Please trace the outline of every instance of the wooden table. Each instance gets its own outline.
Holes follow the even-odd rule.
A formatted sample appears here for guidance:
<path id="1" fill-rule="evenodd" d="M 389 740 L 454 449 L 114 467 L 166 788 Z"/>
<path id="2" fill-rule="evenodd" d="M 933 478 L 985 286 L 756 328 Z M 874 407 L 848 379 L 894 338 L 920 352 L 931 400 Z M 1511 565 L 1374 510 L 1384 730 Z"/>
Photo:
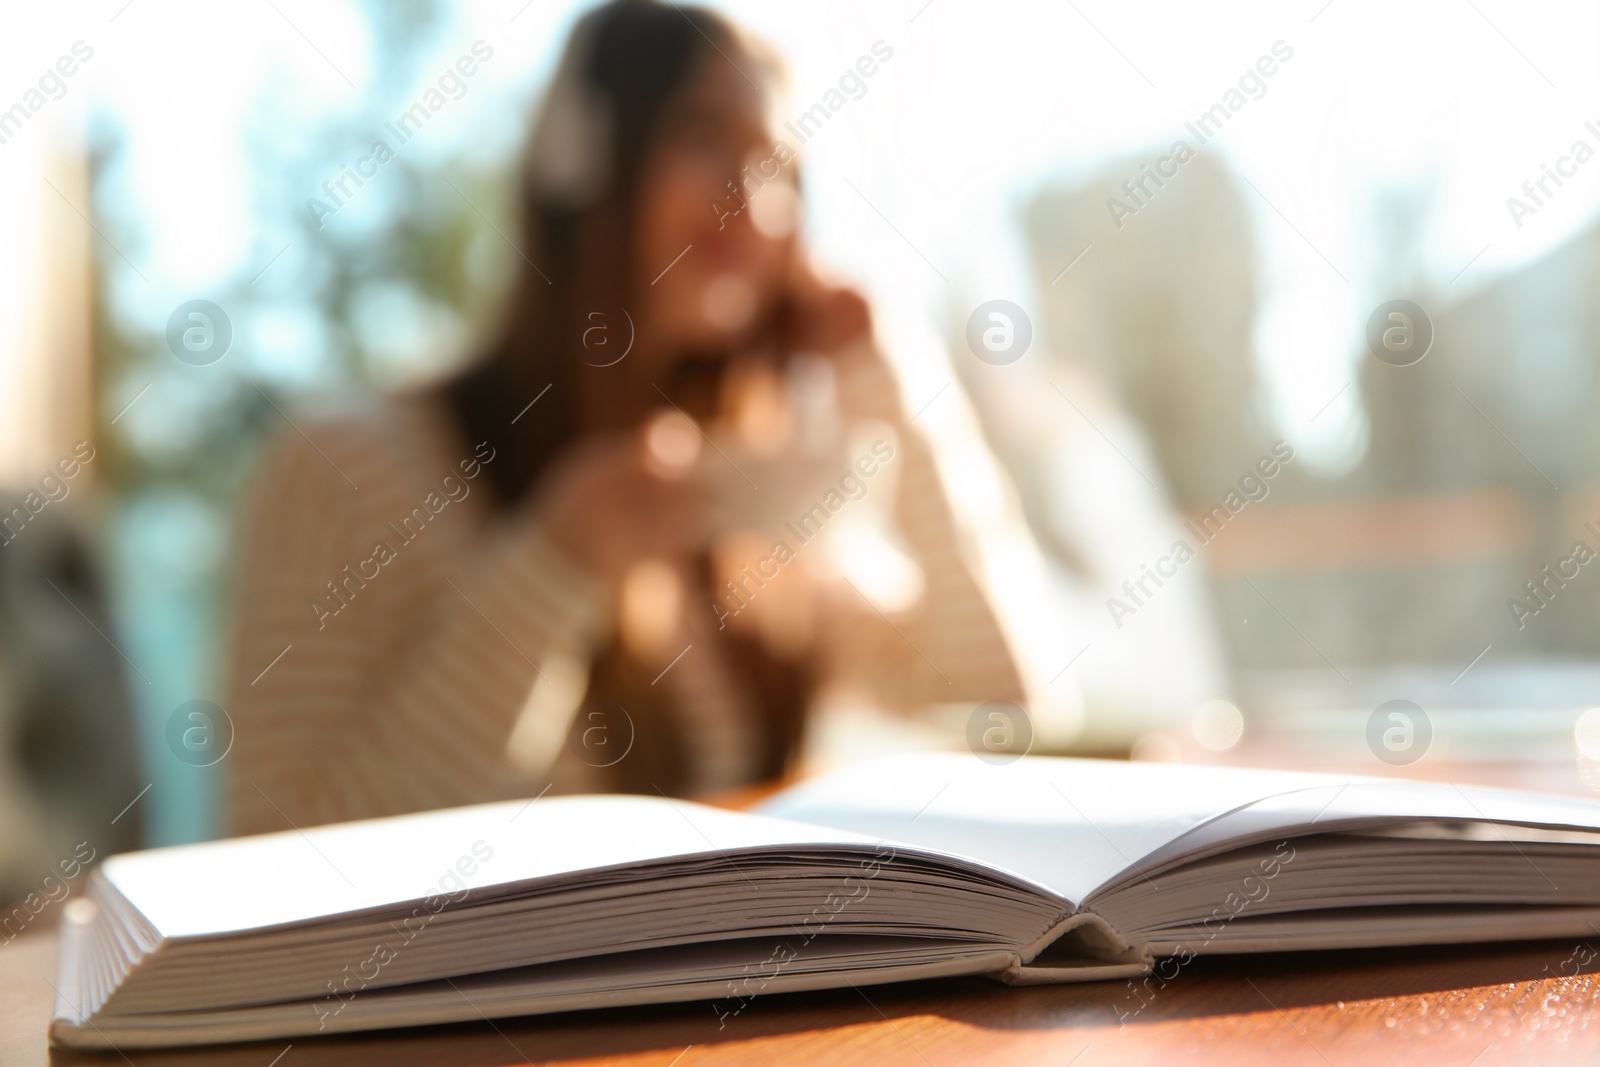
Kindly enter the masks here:
<path id="1" fill-rule="evenodd" d="M 722 1030 L 707 1004 L 602 1011 L 390 1032 L 362 1037 L 318 1038 L 200 1050 L 95 1054 L 48 1052 L 44 1036 L 53 998 L 54 940 L 49 931 L 32 931 L 0 949 L 0 1065 L 71 1064 L 206 1067 L 311 1067 L 370 1064 L 403 1067 L 506 1067 L 521 1064 L 600 1064 L 636 1067 L 709 1067 L 722 1064 L 944 1067 L 975 1065 L 1098 1067 L 1109 1064 L 1317 1065 L 1426 1064 L 1432 1067 L 1489 1067 L 1500 1064 L 1600 1064 L 1600 935 L 1584 946 L 1569 942 L 1197 960 L 1120 1026 L 1118 1019 L 1138 1003 L 1126 983 L 1010 989 L 977 978 L 759 998 Z M 1461 767 L 1458 780 L 1496 777 Z"/>

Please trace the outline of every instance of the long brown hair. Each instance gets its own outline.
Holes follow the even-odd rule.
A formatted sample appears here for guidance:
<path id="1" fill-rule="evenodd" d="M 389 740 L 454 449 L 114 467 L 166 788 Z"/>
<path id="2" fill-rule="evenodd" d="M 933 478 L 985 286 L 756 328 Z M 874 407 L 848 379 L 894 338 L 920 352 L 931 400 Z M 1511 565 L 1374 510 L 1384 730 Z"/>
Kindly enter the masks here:
<path id="1" fill-rule="evenodd" d="M 627 307 L 635 273 L 637 204 L 648 158 L 667 109 L 705 60 L 740 51 L 738 34 L 723 17 L 703 8 L 670 6 L 651 0 L 610 0 L 577 23 L 533 139 L 525 173 L 520 267 L 502 330 L 481 361 L 445 387 L 446 401 L 468 441 L 490 441 L 500 455 L 487 469 L 504 508 L 527 496 L 556 455 L 583 435 L 607 428 L 585 424 L 586 400 L 606 385 L 602 370 L 585 360 L 582 339 L 591 307 Z M 607 771 L 607 787 L 617 791 L 682 793 L 689 787 L 692 739 L 685 731 L 665 686 L 654 687 L 653 670 L 635 659 L 614 640 L 599 652 L 591 668 L 585 710 L 626 708 L 634 734 L 630 756 Z M 758 748 L 752 774 L 759 779 L 780 775 L 797 749 L 814 681 L 811 663 L 775 657 L 759 640 L 729 631 L 718 634 L 716 644 L 732 683 L 754 711 Z M 681 360 L 662 384 L 690 414 L 702 414 L 697 399 L 715 395 L 717 369 L 726 361 L 711 354 Z M 711 608 L 709 562 L 696 560 L 699 588 L 691 591 Z M 566 133 L 567 139 L 540 136 L 551 129 Z M 536 397 L 540 400 L 526 417 L 518 417 Z"/>
<path id="2" fill-rule="evenodd" d="M 667 104 L 684 89 L 701 61 L 733 46 L 735 31 L 723 17 L 704 8 L 670 6 L 651 0 L 613 0 L 586 15 L 574 29 L 562 67 L 578 84 L 557 87 L 560 92 L 577 92 L 590 109 L 575 118 L 592 127 L 582 132 L 598 141 L 584 147 L 533 140 L 523 178 L 521 251 L 501 333 L 476 365 L 447 386 L 449 402 L 469 441 L 489 440 L 505 458 L 492 465 L 492 477 L 504 505 L 520 500 L 560 449 L 591 427 L 580 426 L 579 374 L 592 369 L 580 357 L 587 308 L 627 306 L 635 256 L 636 206 L 649 151 Z M 575 179 L 591 187 L 566 190 L 540 180 L 540 174 L 571 161 L 541 159 L 539 155 L 582 151 L 593 153 L 600 163 Z M 551 95 L 540 123 L 552 125 L 567 118 L 548 112 L 574 103 Z M 548 386 L 534 417 L 516 418 Z"/>

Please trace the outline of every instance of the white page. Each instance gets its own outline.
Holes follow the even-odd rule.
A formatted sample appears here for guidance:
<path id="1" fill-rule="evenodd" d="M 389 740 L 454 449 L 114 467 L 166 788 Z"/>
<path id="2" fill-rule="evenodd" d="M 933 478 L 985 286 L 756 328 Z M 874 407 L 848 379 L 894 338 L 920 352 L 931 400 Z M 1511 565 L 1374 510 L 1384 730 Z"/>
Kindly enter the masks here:
<path id="1" fill-rule="evenodd" d="M 1331 832 L 1368 825 L 1430 820 L 1511 824 L 1559 830 L 1600 832 L 1600 802 L 1587 799 L 1429 781 L 1356 777 L 1319 779 L 1316 784 L 1261 800 L 1248 808 L 1235 811 L 1167 845 L 1140 861 L 1141 872 L 1126 872 L 1108 890 L 1167 867 L 1248 843 L 1311 832 Z M 1508 835 L 1490 831 L 1487 840 L 1505 839 Z"/>
<path id="2" fill-rule="evenodd" d="M 168 938 L 245 930 L 417 900 L 443 892 L 459 897 L 463 890 L 606 867 L 747 848 L 866 843 L 870 838 L 663 798 L 592 796 L 506 802 L 146 851 L 111 857 L 101 867 L 106 877 Z"/>
<path id="3" fill-rule="evenodd" d="M 1083 902 L 1095 888 L 1162 846 L 1229 811 L 1281 793 L 1349 780 L 1325 775 L 1174 764 L 1028 757 L 1006 765 L 990 765 L 970 755 L 937 753 L 894 756 L 855 765 L 784 791 L 756 809 L 770 815 L 848 830 L 955 853 L 1010 870 L 1073 902 Z"/>

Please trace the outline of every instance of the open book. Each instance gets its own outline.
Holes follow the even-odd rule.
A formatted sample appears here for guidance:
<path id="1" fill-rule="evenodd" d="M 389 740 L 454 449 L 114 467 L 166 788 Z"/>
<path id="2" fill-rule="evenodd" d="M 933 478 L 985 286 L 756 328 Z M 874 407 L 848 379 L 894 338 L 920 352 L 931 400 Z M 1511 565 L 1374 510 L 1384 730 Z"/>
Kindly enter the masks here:
<path id="1" fill-rule="evenodd" d="M 1591 936 L 1600 928 L 1600 803 L 1444 784 L 1158 764 L 1031 758 L 998 768 L 966 756 L 922 755 L 879 760 L 795 787 L 748 814 L 657 797 L 566 797 L 503 803 L 128 854 L 105 861 L 63 923 L 58 1009 L 49 1036 L 58 1047 L 141 1047 L 258 1039 L 657 1002 L 698 1000 L 724 1026 L 761 993 L 979 974 L 1020 985 L 1163 974 L 1197 954 Z"/>

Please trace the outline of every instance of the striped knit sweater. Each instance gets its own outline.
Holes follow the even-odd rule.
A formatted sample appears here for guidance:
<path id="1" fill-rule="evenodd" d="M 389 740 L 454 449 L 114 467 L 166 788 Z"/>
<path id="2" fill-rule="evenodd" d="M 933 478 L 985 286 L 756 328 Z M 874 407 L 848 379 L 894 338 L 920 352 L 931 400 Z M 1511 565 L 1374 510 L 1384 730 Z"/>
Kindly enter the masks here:
<path id="1" fill-rule="evenodd" d="M 589 768 L 561 746 L 542 767 L 509 758 L 508 743 L 540 705 L 529 696 L 557 662 L 582 662 L 611 633 L 613 611 L 598 583 L 562 553 L 524 512 L 496 509 L 481 465 L 494 459 L 492 447 L 463 442 L 437 399 L 422 396 L 376 402 L 359 413 L 300 421 L 283 435 L 259 473 L 242 522 L 226 706 L 236 737 L 227 762 L 228 832 L 248 833 L 590 787 Z M 886 708 L 913 711 L 925 704 L 1023 698 L 1023 683 L 1002 629 L 962 550 L 970 535 L 953 512 L 927 440 L 906 423 L 893 374 L 880 360 L 861 355 L 840 365 L 839 391 L 846 417 L 881 419 L 898 432 L 895 520 L 927 583 L 919 603 L 904 612 L 851 611 L 820 626 L 822 683 L 846 688 Z M 693 653 L 676 670 L 685 699 L 709 711 L 696 726 L 708 734 L 705 751 L 725 757 L 702 783 L 707 788 L 737 785 L 740 707 L 719 708 L 716 673 L 696 667 Z M 565 734 L 567 722 L 541 724 L 546 733 Z"/>

